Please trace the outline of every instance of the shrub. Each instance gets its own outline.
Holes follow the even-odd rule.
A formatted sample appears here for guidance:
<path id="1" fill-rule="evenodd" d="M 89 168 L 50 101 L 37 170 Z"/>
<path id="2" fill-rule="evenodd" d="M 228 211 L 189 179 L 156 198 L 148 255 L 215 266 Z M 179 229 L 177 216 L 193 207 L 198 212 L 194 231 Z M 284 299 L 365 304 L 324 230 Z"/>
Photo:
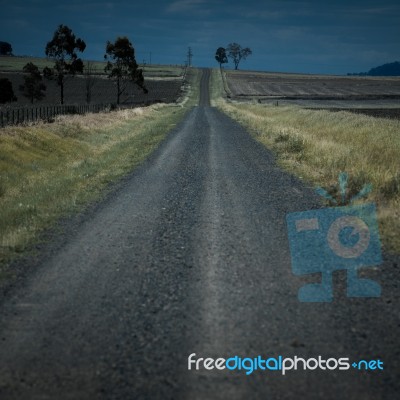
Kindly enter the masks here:
<path id="1" fill-rule="evenodd" d="M 3 104 L 8 102 L 17 101 L 17 99 L 14 93 L 11 81 L 9 79 L 5 78 L 1 78 L 0 81 L 0 104 Z"/>

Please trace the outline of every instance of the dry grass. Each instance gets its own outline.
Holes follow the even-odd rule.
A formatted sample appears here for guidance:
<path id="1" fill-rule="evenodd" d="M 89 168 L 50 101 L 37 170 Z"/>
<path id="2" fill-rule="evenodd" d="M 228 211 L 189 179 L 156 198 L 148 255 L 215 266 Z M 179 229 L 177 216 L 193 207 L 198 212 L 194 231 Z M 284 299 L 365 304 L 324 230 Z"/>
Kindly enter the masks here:
<path id="1" fill-rule="evenodd" d="M 198 101 L 198 92 L 189 88 L 186 94 L 184 106 L 157 104 L 149 107 L 123 110 L 105 113 L 70 116 L 59 116 L 53 124 L 38 123 L 30 126 L 10 126 L 0 130 L 0 262 L 5 272 L 5 266 L 17 253 L 24 252 L 38 240 L 42 231 L 50 226 L 59 218 L 80 209 L 103 194 L 109 183 L 131 171 L 155 149 L 174 125 L 180 121 L 188 109 Z M 198 81 L 198 74 L 193 71 L 192 82 L 194 88 Z"/>
<path id="2" fill-rule="evenodd" d="M 229 103 L 215 95 L 214 100 L 215 105 L 248 128 L 255 138 L 275 152 L 282 166 L 315 185 L 330 189 L 336 184 L 339 172 L 346 171 L 351 178 L 349 190 L 355 193 L 366 183 L 372 183 L 374 189 L 368 200 L 378 203 L 380 229 L 385 248 L 389 251 L 400 252 L 400 121 L 378 118 L 347 112 L 332 113 L 325 110 L 308 110 L 293 106 L 276 107 L 271 105 Z"/>
<path id="3" fill-rule="evenodd" d="M 188 77 L 189 81 L 180 104 L 176 105 L 156 104 L 149 107 L 93 114 L 57 117 L 55 122 L 51 124 L 38 123 L 25 126 L 10 126 L 0 130 L 0 266 L 0 276 L 7 271 L 7 263 L 19 253 L 25 253 L 39 238 L 42 231 L 46 229 L 62 216 L 68 215 L 81 209 L 104 194 L 109 184 L 131 171 L 147 157 L 157 147 L 167 134 L 182 118 L 187 110 L 198 103 L 199 72 L 193 69 Z"/>

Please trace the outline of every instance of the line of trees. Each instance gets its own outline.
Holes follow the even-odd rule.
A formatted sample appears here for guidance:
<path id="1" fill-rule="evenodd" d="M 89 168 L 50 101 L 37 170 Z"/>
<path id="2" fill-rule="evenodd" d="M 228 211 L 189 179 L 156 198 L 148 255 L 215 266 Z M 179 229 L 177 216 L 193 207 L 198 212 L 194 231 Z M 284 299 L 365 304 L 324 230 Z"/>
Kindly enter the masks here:
<path id="1" fill-rule="evenodd" d="M 94 75 L 94 65 L 91 61 L 84 64 L 78 53 L 83 53 L 86 48 L 86 43 L 81 38 L 77 38 L 69 27 L 61 24 L 54 33 L 52 38 L 45 47 L 45 55 L 54 61 L 53 67 L 45 67 L 42 74 L 46 79 L 55 80 L 60 88 L 60 103 L 64 105 L 64 87 L 69 77 L 73 77 L 78 73 L 83 74 L 85 81 L 86 99 L 88 103 L 91 101 L 92 89 L 96 81 Z M 135 59 L 135 53 L 133 45 L 126 36 L 116 38 L 115 42 L 107 41 L 104 58 L 108 61 L 104 69 L 108 77 L 116 81 L 116 102 L 120 104 L 120 98 L 130 83 L 135 84 L 146 93 L 148 92 L 144 83 L 143 71 L 139 67 Z M 46 86 L 43 82 L 42 76 L 38 67 L 30 62 L 25 65 L 23 69 L 25 73 L 24 82 L 19 88 L 23 95 L 29 98 L 32 103 L 36 100 L 41 100 L 45 95 Z M 0 79 L 0 104 L 17 100 L 12 87 L 12 83 L 7 79 Z M 4 50 L 12 53 L 11 47 Z"/>
<path id="2" fill-rule="evenodd" d="M 229 44 L 226 48 L 220 47 L 216 50 L 215 59 L 219 64 L 221 69 L 223 64 L 228 63 L 228 58 L 231 58 L 234 64 L 235 71 L 237 70 L 241 61 L 245 59 L 252 54 L 252 50 L 248 47 L 244 48 L 238 43 L 234 42 Z"/>

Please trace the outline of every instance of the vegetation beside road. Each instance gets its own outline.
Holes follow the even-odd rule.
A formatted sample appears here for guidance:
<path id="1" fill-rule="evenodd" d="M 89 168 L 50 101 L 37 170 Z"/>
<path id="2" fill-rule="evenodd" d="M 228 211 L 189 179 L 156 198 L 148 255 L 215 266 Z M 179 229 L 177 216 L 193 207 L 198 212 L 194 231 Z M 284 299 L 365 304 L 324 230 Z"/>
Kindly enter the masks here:
<path id="1" fill-rule="evenodd" d="M 274 151 L 281 166 L 294 173 L 314 185 L 329 189 L 333 194 L 340 171 L 348 172 L 350 179 L 349 191 L 356 193 L 365 183 L 372 183 L 374 189 L 367 200 L 377 203 L 380 231 L 385 250 L 400 253 L 400 121 L 374 117 L 342 111 L 334 113 L 324 110 L 310 110 L 295 106 L 278 106 L 229 102 L 223 99 L 223 87 L 219 71 L 214 70 L 212 77 L 212 104 L 216 106 L 246 127 L 258 141 Z"/>
<path id="2" fill-rule="evenodd" d="M 32 126 L 11 126 L 0 129 L 0 264 L 4 265 L 19 253 L 24 252 L 39 240 L 41 232 L 52 225 L 59 218 L 80 210 L 103 195 L 109 184 L 131 171 L 154 151 L 167 134 L 183 117 L 187 110 L 198 102 L 198 87 L 199 75 L 198 70 L 192 70 L 189 79 L 188 91 L 179 104 L 157 104 L 149 107 L 123 110 L 105 113 L 58 117 L 55 123 L 49 124 L 40 123 Z M 4 266 L 3 275 L 7 272 Z"/>

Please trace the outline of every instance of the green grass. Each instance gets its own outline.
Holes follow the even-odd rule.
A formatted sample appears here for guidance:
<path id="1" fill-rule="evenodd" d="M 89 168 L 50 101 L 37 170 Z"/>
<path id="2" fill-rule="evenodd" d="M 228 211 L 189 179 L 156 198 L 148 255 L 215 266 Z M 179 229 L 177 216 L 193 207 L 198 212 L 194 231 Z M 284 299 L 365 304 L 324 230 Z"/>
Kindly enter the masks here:
<path id="1" fill-rule="evenodd" d="M 103 196 L 110 184 L 131 171 L 154 151 L 167 134 L 183 117 L 189 108 L 198 103 L 198 89 L 199 77 L 198 70 L 193 70 L 187 94 L 179 105 L 155 105 L 144 108 L 78 116 L 59 116 L 55 123 L 26 126 L 7 127 L 0 130 L 0 264 L 5 272 L 7 263 L 20 253 L 25 254 L 40 238 L 41 233 L 55 223 L 59 218 L 78 211 Z"/>
<path id="2" fill-rule="evenodd" d="M 281 166 L 304 179 L 312 185 L 327 188 L 335 195 L 334 189 L 340 172 L 348 172 L 350 179 L 349 192 L 356 193 L 364 184 L 372 183 L 374 189 L 368 200 L 377 203 L 381 236 L 386 250 L 400 252 L 400 121 L 374 117 L 342 111 L 335 113 L 324 110 L 309 110 L 296 106 L 278 106 L 229 102 L 223 99 L 219 72 L 215 70 L 213 76 L 216 88 L 212 94 L 214 104 L 247 128 L 258 141 L 275 152 Z"/>

